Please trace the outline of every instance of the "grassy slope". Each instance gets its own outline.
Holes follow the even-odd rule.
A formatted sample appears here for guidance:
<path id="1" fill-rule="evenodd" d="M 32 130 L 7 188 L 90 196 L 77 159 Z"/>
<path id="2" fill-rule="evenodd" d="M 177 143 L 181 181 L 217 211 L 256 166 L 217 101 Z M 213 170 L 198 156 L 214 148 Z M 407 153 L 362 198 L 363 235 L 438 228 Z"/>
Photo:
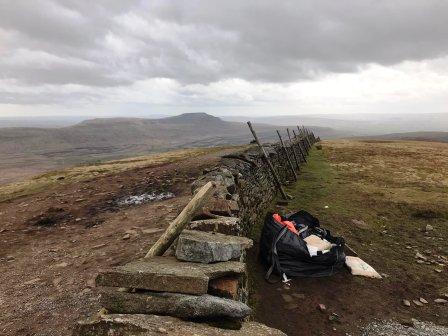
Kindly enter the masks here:
<path id="1" fill-rule="evenodd" d="M 214 147 L 212 148 L 198 148 L 178 150 L 120 160 L 102 162 L 91 165 L 78 166 L 58 171 L 52 171 L 27 180 L 2 186 L 0 186 L 0 202 L 12 199 L 13 198 L 37 192 L 41 190 L 54 187 L 63 184 L 81 181 L 124 171 L 136 168 L 154 166 L 177 161 L 188 158 L 195 157 L 218 151 L 223 149 L 223 147 Z"/>
<path id="2" fill-rule="evenodd" d="M 323 151 L 313 150 L 308 163 L 302 170 L 299 183 L 287 190 L 294 198 L 287 210 L 305 209 L 319 217 L 322 225 L 337 234 L 345 237 L 348 244 L 381 273 L 388 275 L 378 287 L 378 296 L 386 287 L 395 288 L 393 302 L 395 307 L 389 307 L 391 316 L 395 316 L 396 311 L 402 309 L 401 300 L 406 297 L 410 299 L 426 296 L 429 301 L 448 291 L 446 259 L 448 248 L 448 145 L 417 142 L 380 142 L 335 141 L 323 143 Z M 439 309 L 443 309 L 433 303 L 421 310 L 421 319 L 434 319 L 435 313 L 440 314 Z M 415 257 L 417 250 L 428 257 L 428 263 L 417 264 Z M 362 291 L 368 280 L 357 278 L 357 290 Z M 429 223 L 435 229 L 427 234 L 421 230 Z M 441 322 L 445 312 L 436 321 Z M 364 221 L 355 225 L 353 220 Z M 437 273 L 434 269 L 441 269 L 442 273 Z"/>

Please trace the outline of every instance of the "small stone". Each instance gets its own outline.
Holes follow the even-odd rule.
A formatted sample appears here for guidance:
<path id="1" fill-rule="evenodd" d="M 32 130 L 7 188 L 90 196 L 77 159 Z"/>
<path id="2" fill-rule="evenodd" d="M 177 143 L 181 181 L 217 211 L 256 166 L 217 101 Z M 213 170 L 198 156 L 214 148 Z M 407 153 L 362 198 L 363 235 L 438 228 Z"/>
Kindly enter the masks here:
<path id="1" fill-rule="evenodd" d="M 341 323 L 339 315 L 335 313 L 332 313 L 329 317 L 329 321 L 339 323 Z"/>
<path id="2" fill-rule="evenodd" d="M 7 255 L 9 256 L 6 256 L 6 261 L 11 261 L 15 260 L 15 257 L 11 255 Z"/>
<path id="3" fill-rule="evenodd" d="M 126 233 L 122 238 L 123 240 L 127 240 L 131 238 L 129 237 L 131 237 L 129 233 Z"/>
<path id="4" fill-rule="evenodd" d="M 413 303 L 418 306 L 423 306 L 422 302 L 421 302 L 418 300 L 412 300 Z"/>
<path id="5" fill-rule="evenodd" d="M 426 257 L 421 254 L 422 253 L 417 252 L 415 256 L 415 258 L 419 259 L 424 260 L 426 261 L 427 259 Z"/>
<path id="6" fill-rule="evenodd" d="M 435 298 L 434 302 L 440 304 L 444 304 L 448 303 L 448 300 L 440 298 L 436 299 Z"/>
<path id="7" fill-rule="evenodd" d="M 104 244 L 99 244 L 92 247 L 92 249 L 98 249 L 103 247 L 107 245 L 107 243 L 102 243 Z"/>
<path id="8" fill-rule="evenodd" d="M 437 268 L 433 270 L 436 272 L 439 273 L 443 272 L 442 271 L 442 270 Z"/>
<path id="9" fill-rule="evenodd" d="M 428 224 L 427 224 L 425 228 L 425 230 L 426 232 L 431 231 L 435 230 L 434 229 L 432 225 Z"/>
<path id="10" fill-rule="evenodd" d="M 414 320 L 412 319 L 403 319 L 400 321 L 400 325 L 401 324 L 408 327 L 414 327 Z"/>
<path id="11" fill-rule="evenodd" d="M 36 283 L 40 281 L 42 279 L 38 278 L 37 278 L 30 280 L 26 282 L 24 282 L 24 285 L 31 285 Z"/>
<path id="12" fill-rule="evenodd" d="M 53 266 L 59 268 L 64 268 L 68 266 L 68 263 L 66 262 L 62 262 Z"/>
<path id="13" fill-rule="evenodd" d="M 167 329 L 160 327 L 159 326 L 158 331 L 159 333 L 163 333 L 166 334 L 167 333 Z"/>
<path id="14" fill-rule="evenodd" d="M 82 218 L 77 218 L 76 217 L 75 222 L 78 222 L 82 221 Z"/>
<path id="15" fill-rule="evenodd" d="M 326 307 L 324 304 L 320 303 L 319 305 L 318 303 L 318 308 L 321 312 L 325 312 L 327 308 Z"/>
<path id="16" fill-rule="evenodd" d="M 402 302 L 404 306 L 410 307 L 411 305 L 410 301 L 406 299 L 405 300 L 404 298 Z"/>
<path id="17" fill-rule="evenodd" d="M 428 304 L 428 301 L 425 299 L 421 297 L 420 296 L 419 301 L 424 304 Z"/>

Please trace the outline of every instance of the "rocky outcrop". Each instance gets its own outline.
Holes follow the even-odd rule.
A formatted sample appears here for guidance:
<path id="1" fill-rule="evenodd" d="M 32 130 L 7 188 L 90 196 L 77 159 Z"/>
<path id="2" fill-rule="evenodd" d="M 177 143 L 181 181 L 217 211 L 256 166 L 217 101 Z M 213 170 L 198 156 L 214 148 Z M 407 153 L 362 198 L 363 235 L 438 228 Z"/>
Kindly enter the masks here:
<path id="1" fill-rule="evenodd" d="M 252 246 L 252 240 L 244 237 L 231 236 L 218 233 L 212 233 L 189 230 L 184 230 L 180 236 L 179 236 L 175 254 L 177 259 L 191 262 L 210 263 L 234 260 L 239 260 L 242 256 L 245 250 Z"/>
<path id="2" fill-rule="evenodd" d="M 177 318 L 168 316 L 123 314 L 110 314 L 94 319 L 80 322 L 75 326 L 73 336 L 110 336 L 114 335 L 125 336 L 158 336 L 162 335 L 173 336 L 200 335 L 209 336 L 287 336 L 283 332 L 255 322 L 243 322 L 240 330 L 231 330 L 214 327 L 206 324 L 189 322 L 184 321 Z"/>

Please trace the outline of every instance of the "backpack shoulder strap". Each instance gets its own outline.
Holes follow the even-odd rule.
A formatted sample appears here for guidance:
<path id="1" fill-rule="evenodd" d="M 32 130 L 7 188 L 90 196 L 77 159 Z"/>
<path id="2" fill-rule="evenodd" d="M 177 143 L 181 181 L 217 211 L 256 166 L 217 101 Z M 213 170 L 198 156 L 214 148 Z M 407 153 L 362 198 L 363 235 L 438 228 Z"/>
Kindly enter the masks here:
<path id="1" fill-rule="evenodd" d="M 280 239 L 285 235 L 288 229 L 285 225 L 280 231 L 276 238 L 273 241 L 273 243 L 271 249 L 271 259 L 272 263 L 265 276 L 265 280 L 270 283 L 275 283 L 279 281 L 281 280 L 274 281 L 270 280 L 270 278 L 272 274 L 275 269 L 281 274 L 282 272 L 281 268 L 277 251 L 277 244 Z"/>

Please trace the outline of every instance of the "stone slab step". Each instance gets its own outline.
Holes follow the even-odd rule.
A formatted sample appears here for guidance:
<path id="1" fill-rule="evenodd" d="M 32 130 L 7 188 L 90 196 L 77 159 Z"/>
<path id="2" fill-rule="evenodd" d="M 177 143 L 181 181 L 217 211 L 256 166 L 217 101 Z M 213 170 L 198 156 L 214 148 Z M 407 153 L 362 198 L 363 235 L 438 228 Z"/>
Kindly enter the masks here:
<path id="1" fill-rule="evenodd" d="M 214 327 L 204 324 L 184 321 L 174 317 L 166 316 L 134 314 L 110 314 L 94 319 L 78 322 L 73 331 L 73 336 L 108 336 L 112 335 L 129 336 L 158 336 L 162 335 L 173 336 L 198 335 L 217 336 L 285 336 L 287 335 L 278 330 L 256 322 L 243 322 L 240 330 L 231 330 Z"/>
<path id="2" fill-rule="evenodd" d="M 123 292 L 112 289 L 106 289 L 101 292 L 101 297 L 100 301 L 102 305 L 109 313 L 142 314 L 153 314 L 166 315 L 178 317 L 185 319 L 196 319 L 200 318 L 215 319 L 241 320 L 250 315 L 251 309 L 245 304 L 241 302 L 205 294 L 199 296 L 173 293 L 141 292 L 133 293 Z"/>
<path id="3" fill-rule="evenodd" d="M 181 293 L 198 295 L 207 293 L 209 280 L 228 275 L 237 275 L 245 273 L 245 264 L 240 262 L 234 261 L 224 262 L 212 264 L 206 264 L 185 262 L 181 262 L 173 257 L 153 257 L 153 258 L 135 261 L 122 266 L 119 266 L 99 274 L 96 279 L 97 286 L 122 287 L 144 289 L 152 291 Z"/>
<path id="4" fill-rule="evenodd" d="M 184 230 L 179 237 L 175 254 L 177 259 L 191 262 L 210 263 L 240 259 L 245 250 L 251 247 L 253 244 L 252 240 L 248 238 L 235 236 L 231 236 L 218 233 L 206 232 L 191 230 Z"/>

